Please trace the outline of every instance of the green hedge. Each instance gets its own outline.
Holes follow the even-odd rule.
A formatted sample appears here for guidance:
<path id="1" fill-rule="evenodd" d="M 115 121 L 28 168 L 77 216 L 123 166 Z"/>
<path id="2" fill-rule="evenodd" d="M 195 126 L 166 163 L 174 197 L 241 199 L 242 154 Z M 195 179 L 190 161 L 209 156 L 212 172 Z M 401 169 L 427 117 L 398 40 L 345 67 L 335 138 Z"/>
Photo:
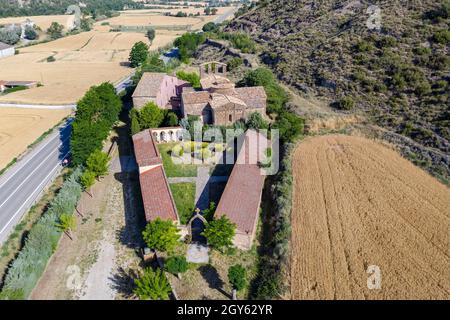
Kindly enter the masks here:
<path id="1" fill-rule="evenodd" d="M 77 168 L 64 183 L 56 197 L 50 204 L 49 208 L 46 212 L 31 229 L 25 242 L 24 246 L 9 268 L 0 295 L 0 299 L 26 299 L 34 288 L 45 269 L 48 261 L 56 249 L 61 233 L 60 229 L 56 225 L 61 214 L 72 214 L 82 192 L 82 186 L 78 183 L 83 169 Z"/>

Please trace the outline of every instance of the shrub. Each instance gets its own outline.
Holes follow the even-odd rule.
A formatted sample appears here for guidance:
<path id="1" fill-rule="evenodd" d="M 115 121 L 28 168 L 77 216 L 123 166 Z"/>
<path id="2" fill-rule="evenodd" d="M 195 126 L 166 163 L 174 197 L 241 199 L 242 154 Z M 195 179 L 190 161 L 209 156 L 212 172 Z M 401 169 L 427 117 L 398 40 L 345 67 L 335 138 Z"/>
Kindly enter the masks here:
<path id="1" fill-rule="evenodd" d="M 450 31 L 445 29 L 446 30 L 441 30 L 434 33 L 433 37 L 433 41 L 437 43 L 446 45 L 450 40 Z"/>
<path id="2" fill-rule="evenodd" d="M 163 125 L 167 127 L 170 127 L 177 126 L 179 121 L 178 118 L 178 117 L 175 112 L 168 110 L 166 110 L 164 117 Z"/>
<path id="3" fill-rule="evenodd" d="M 188 269 L 188 263 L 185 256 L 172 256 L 174 257 L 169 257 L 165 263 L 165 267 L 166 271 L 176 275 L 186 272 Z"/>
<path id="4" fill-rule="evenodd" d="M 209 22 L 205 24 L 202 29 L 205 32 L 216 32 L 219 28 L 219 27 L 216 23 L 212 22 Z"/>
<path id="5" fill-rule="evenodd" d="M 174 41 L 174 45 L 179 48 L 179 52 L 180 60 L 185 63 L 189 61 L 189 58 L 191 58 L 195 52 L 198 46 L 206 41 L 205 35 L 198 33 L 185 33 Z"/>
<path id="6" fill-rule="evenodd" d="M 227 64 L 227 68 L 230 72 L 231 71 L 237 68 L 243 64 L 243 62 L 241 58 L 232 58 Z"/>
<path id="7" fill-rule="evenodd" d="M 50 26 L 47 30 L 47 32 L 51 39 L 54 40 L 62 37 L 63 36 L 62 32 L 64 28 L 64 26 L 56 22 L 52 22 Z"/>
<path id="8" fill-rule="evenodd" d="M 57 60 L 53 57 L 55 56 L 50 56 L 48 57 L 47 57 L 46 61 L 50 63 L 53 62 L 54 62 Z"/>
<path id="9" fill-rule="evenodd" d="M 20 33 L 18 34 L 15 30 L 8 28 L 0 28 L 0 42 L 7 43 L 5 44 L 13 45 L 20 41 Z"/>
<path id="10" fill-rule="evenodd" d="M 178 71 L 177 74 L 176 73 L 178 79 L 184 80 L 188 82 L 195 88 L 201 88 L 200 80 L 200 76 L 196 73 L 194 72 L 190 73 L 183 71 Z"/>
<path id="11" fill-rule="evenodd" d="M 152 128 L 156 128 L 160 127 L 164 120 L 164 112 L 153 102 L 149 102 L 138 112 L 138 116 L 140 128 L 142 130 Z"/>
<path id="12" fill-rule="evenodd" d="M 27 25 L 24 32 L 26 39 L 31 40 L 36 40 L 38 37 L 38 35 L 34 28 L 28 25 Z"/>
<path id="13" fill-rule="evenodd" d="M 239 291 L 245 288 L 247 284 L 246 275 L 246 270 L 242 265 L 238 264 L 239 265 L 234 265 L 228 268 L 228 277 L 229 281 L 233 288 Z"/>
<path id="14" fill-rule="evenodd" d="M 179 238 L 177 227 L 169 220 L 162 220 L 158 218 L 153 221 L 148 222 L 144 231 L 142 232 L 143 238 L 147 246 L 150 248 L 162 251 L 171 251 L 177 246 Z"/>
<path id="15" fill-rule="evenodd" d="M 342 110 L 352 110 L 354 107 L 354 103 L 353 99 L 349 96 L 344 96 L 346 97 L 342 97 L 337 103 L 338 108 Z"/>
<path id="16" fill-rule="evenodd" d="M 246 123 L 246 126 L 250 129 L 258 130 L 259 129 L 266 129 L 268 128 L 268 124 L 267 122 L 262 116 L 259 112 L 254 112 L 250 114 Z"/>
<path id="17" fill-rule="evenodd" d="M 87 170 L 95 174 L 95 177 L 98 177 L 106 175 L 108 171 L 108 163 L 110 159 L 110 157 L 105 153 L 98 149 L 96 150 L 90 154 L 86 162 L 87 168 Z"/>
<path id="18" fill-rule="evenodd" d="M 151 29 L 147 30 L 147 31 L 146 35 L 150 42 L 151 44 L 155 38 L 156 34 L 156 33 L 155 29 Z"/>
<path id="19" fill-rule="evenodd" d="M 223 215 L 218 219 L 216 219 L 210 222 L 202 233 L 202 235 L 206 237 L 209 245 L 223 252 L 223 250 L 231 246 L 233 238 L 235 234 L 236 225 L 232 222 L 231 222 L 227 216 Z"/>
<path id="20" fill-rule="evenodd" d="M 168 300 L 171 289 L 170 285 L 166 277 L 163 272 L 159 269 L 154 270 L 150 268 L 145 268 L 143 275 L 139 278 L 135 279 L 134 281 L 136 288 L 132 291 L 142 300 Z"/>

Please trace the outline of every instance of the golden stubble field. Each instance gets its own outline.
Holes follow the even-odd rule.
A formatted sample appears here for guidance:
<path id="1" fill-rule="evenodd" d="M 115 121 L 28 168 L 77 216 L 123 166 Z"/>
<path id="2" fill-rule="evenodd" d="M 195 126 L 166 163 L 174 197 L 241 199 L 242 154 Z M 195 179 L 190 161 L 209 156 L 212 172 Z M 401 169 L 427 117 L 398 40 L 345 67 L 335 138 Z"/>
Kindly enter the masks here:
<path id="1" fill-rule="evenodd" d="M 16 17 L 0 18 L 0 25 L 7 24 L 20 24 L 24 22 L 28 19 L 32 21 L 45 32 L 50 26 L 52 22 L 56 22 L 63 25 L 66 29 L 69 22 L 71 26 L 74 20 L 74 15 L 51 15 L 47 16 L 40 16 Z"/>
<path id="2" fill-rule="evenodd" d="M 0 80 L 27 80 L 41 82 L 44 86 L 0 96 L 0 102 L 7 102 L 37 104 L 67 104 L 74 103 L 82 97 L 89 87 L 108 81 L 115 83 L 132 73 L 132 69 L 123 64 L 128 61 L 130 49 L 136 42 L 141 41 L 149 44 L 148 40 L 143 33 L 122 33 L 94 30 L 62 38 L 57 40 L 20 49 L 20 54 L 0 60 Z M 150 50 L 169 45 L 181 32 L 159 31 L 152 45 Z M 54 62 L 47 62 L 48 56 L 52 56 L 57 60 Z"/>
<path id="3" fill-rule="evenodd" d="M 292 220 L 291 297 L 295 299 L 450 299 L 450 192 L 448 188 L 400 156 L 394 151 L 373 141 L 362 138 L 337 135 L 308 138 L 296 148 L 293 160 L 294 194 Z M 381 273 L 381 289 L 368 289 L 367 278 L 375 275 L 366 272 L 370 265 L 379 266 Z"/>
<path id="4" fill-rule="evenodd" d="M 69 110 L 29 109 L 15 108 L 0 108 L 0 169 L 4 168 L 11 160 L 19 155 L 44 132 L 51 128 L 72 112 Z"/>

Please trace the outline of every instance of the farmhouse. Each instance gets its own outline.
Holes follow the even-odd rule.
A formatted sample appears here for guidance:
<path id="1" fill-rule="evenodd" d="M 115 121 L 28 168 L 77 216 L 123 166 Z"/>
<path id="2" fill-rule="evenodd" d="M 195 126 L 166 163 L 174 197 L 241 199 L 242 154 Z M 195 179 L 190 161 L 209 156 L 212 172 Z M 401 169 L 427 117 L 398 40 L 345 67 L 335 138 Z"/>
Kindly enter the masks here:
<path id="1" fill-rule="evenodd" d="M 6 44 L 2 42 L 0 42 L 0 59 L 3 58 L 10 57 L 8 56 L 13 56 L 15 53 L 15 49 L 13 46 Z"/>
<path id="2" fill-rule="evenodd" d="M 229 80 L 226 76 L 227 71 L 225 64 L 218 62 L 208 62 L 200 65 L 201 90 L 195 91 L 189 84 L 174 77 L 159 73 L 145 73 L 138 85 L 133 95 L 133 103 L 136 108 L 140 108 L 150 101 L 154 101 L 161 109 L 170 109 L 178 113 L 181 117 L 186 118 L 189 116 L 198 116 L 204 124 L 226 125 L 230 125 L 241 119 L 246 119 L 252 112 L 257 112 L 264 116 L 266 112 L 266 104 L 267 96 L 263 87 L 250 87 L 236 88 L 234 83 Z"/>
<path id="3" fill-rule="evenodd" d="M 136 161 L 139 167 L 139 177 L 146 220 L 151 221 L 159 217 L 163 220 L 170 220 L 178 224 L 179 219 L 175 203 L 167 180 L 158 148 L 150 130 L 145 130 L 137 134 L 133 135 L 133 139 Z"/>
<path id="4" fill-rule="evenodd" d="M 146 104 L 150 102 L 154 102 L 162 109 L 171 109 L 175 111 L 179 111 L 179 98 L 183 87 L 190 85 L 188 83 L 175 77 L 162 73 L 144 73 L 132 96 L 134 107 L 138 109 L 142 108 Z"/>

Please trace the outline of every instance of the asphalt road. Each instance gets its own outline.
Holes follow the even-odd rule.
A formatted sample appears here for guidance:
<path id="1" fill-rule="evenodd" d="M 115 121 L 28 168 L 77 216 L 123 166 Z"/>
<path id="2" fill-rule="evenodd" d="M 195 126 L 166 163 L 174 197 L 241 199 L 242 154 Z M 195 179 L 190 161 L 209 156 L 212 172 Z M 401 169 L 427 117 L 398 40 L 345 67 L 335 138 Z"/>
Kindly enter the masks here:
<path id="1" fill-rule="evenodd" d="M 29 153 L 0 177 L 0 244 L 4 241 L 16 224 L 39 197 L 40 197 L 43 190 L 55 177 L 62 167 L 62 160 L 68 155 L 69 151 L 71 126 L 69 121 L 57 130 L 56 130 L 46 139 L 40 143 Z"/>

